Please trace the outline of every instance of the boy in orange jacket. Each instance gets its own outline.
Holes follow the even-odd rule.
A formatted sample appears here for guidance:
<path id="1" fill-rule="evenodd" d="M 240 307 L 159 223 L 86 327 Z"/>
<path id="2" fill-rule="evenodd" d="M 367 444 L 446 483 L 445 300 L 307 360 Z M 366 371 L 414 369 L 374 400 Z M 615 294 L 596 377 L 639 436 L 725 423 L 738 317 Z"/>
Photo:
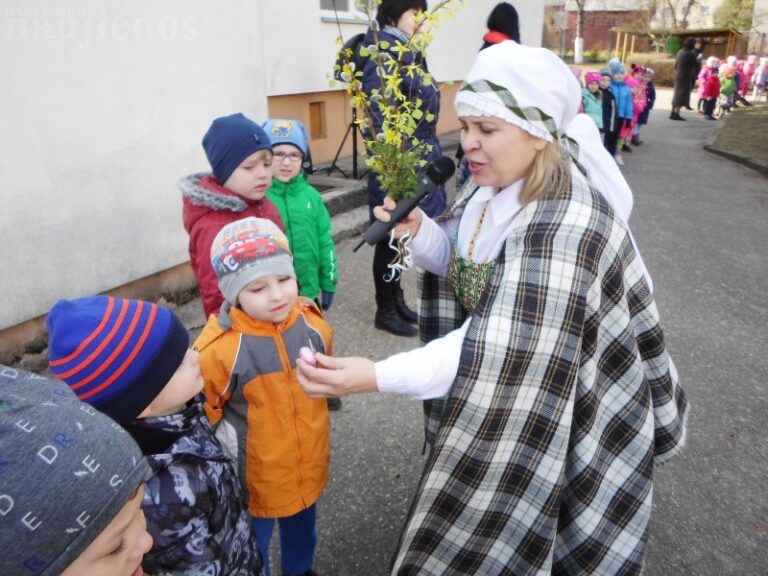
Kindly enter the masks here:
<path id="1" fill-rule="evenodd" d="M 269 544 L 276 519 L 280 523 L 281 569 L 283 575 L 311 575 L 316 545 L 316 503 L 327 484 L 330 455 L 330 436 L 328 410 L 324 399 L 311 399 L 301 390 L 296 377 L 296 361 L 303 346 L 330 355 L 332 331 L 316 304 L 310 299 L 300 297 L 287 238 L 272 221 L 250 217 L 225 226 L 214 239 L 211 249 L 211 260 L 224 301 L 218 316 L 211 316 L 194 346 L 200 353 L 200 365 L 205 381 L 206 411 L 219 439 L 234 459 L 243 482 L 254 532 L 264 560 L 265 575 L 269 576 Z"/>

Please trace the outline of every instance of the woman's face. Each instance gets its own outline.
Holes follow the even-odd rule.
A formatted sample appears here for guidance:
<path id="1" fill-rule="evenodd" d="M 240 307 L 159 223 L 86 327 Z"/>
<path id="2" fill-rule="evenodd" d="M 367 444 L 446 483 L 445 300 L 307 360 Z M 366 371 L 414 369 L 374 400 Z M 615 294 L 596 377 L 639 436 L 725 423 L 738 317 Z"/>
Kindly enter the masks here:
<path id="1" fill-rule="evenodd" d="M 469 116 L 460 118 L 461 130 L 461 144 L 467 158 L 470 171 L 476 183 L 481 186 L 506 187 L 527 176 L 537 155 L 548 144 L 545 140 L 532 136 L 520 128 L 499 118 L 480 116 Z"/>
<path id="2" fill-rule="evenodd" d="M 420 9 L 409 9 L 402 14 L 398 20 L 396 26 L 410 36 L 412 36 L 416 29 L 421 11 Z"/>

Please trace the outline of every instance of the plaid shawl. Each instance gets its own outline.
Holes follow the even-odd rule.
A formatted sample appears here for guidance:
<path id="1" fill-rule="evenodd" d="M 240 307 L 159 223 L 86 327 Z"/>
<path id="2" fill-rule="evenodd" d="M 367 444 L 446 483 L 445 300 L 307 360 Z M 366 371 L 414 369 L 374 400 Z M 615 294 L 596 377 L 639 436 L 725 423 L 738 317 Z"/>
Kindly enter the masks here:
<path id="1" fill-rule="evenodd" d="M 684 444 L 687 401 L 665 347 L 655 305 L 624 223 L 615 218 L 609 204 L 574 170 L 571 192 L 558 198 L 529 203 L 518 216 L 498 258 L 494 275 L 474 311 L 463 346 L 457 376 L 441 417 L 438 410 L 426 409 L 434 443 L 394 560 L 392 574 L 538 574 L 640 574 L 649 531 L 654 465 L 673 456 Z M 420 306 L 422 337 L 426 341 L 459 325 L 464 314 L 446 283 L 426 273 L 419 281 L 424 294 Z M 449 216 L 459 216 L 473 190 L 468 185 Z"/>

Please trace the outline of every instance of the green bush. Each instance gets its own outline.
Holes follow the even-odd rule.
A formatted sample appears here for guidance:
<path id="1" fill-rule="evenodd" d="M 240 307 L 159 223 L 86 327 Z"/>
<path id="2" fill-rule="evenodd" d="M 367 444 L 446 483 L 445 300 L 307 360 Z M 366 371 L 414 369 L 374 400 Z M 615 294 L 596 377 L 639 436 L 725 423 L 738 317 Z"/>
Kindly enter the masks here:
<path id="1" fill-rule="evenodd" d="M 588 57 L 591 62 L 601 62 L 605 60 L 603 54 L 603 50 L 598 47 L 595 47 L 588 51 Z"/>

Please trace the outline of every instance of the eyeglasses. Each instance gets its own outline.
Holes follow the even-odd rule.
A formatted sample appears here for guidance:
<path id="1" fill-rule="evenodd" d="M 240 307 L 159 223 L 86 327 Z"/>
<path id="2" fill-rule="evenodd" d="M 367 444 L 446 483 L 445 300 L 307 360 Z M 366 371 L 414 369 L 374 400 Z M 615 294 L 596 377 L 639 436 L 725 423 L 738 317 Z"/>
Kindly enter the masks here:
<path id="1" fill-rule="evenodd" d="M 290 162 L 297 162 L 302 160 L 302 154 L 298 152 L 292 152 L 288 153 L 279 151 L 273 154 L 275 160 L 279 163 L 281 163 L 287 160 Z"/>

